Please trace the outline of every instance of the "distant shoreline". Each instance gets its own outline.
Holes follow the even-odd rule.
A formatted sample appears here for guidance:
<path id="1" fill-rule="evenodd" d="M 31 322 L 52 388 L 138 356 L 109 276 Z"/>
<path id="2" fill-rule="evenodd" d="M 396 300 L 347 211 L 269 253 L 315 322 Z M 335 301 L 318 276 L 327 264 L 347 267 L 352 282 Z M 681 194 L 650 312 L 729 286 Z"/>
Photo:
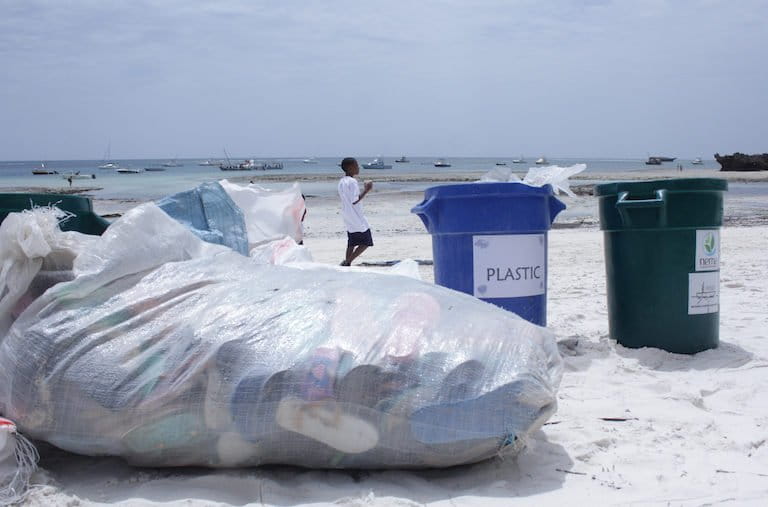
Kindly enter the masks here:
<path id="1" fill-rule="evenodd" d="M 686 178 L 711 178 L 722 179 L 735 183 L 768 183 L 768 171 L 758 172 L 725 172 L 708 169 L 685 169 L 681 172 L 670 170 L 648 169 L 650 170 L 605 172 L 584 172 L 569 178 L 573 182 L 639 181 L 644 180 Z M 385 171 L 368 171 L 361 172 L 359 179 L 385 183 L 461 183 L 476 182 L 489 171 L 439 172 L 388 173 Z M 254 171 L 247 174 L 234 176 L 222 172 L 222 178 L 238 184 L 258 183 L 315 183 L 332 182 L 340 179 L 340 173 L 287 173 Z M 0 193 L 32 193 L 78 195 L 90 195 L 101 190 L 101 187 L 52 187 L 30 186 L 9 186 L 0 188 Z M 586 188 L 592 183 L 581 183 L 572 187 L 581 189 L 579 193 L 587 194 Z M 512 172 L 522 178 L 528 170 L 521 170 Z M 128 202 L 140 202 L 144 199 L 117 199 Z"/>

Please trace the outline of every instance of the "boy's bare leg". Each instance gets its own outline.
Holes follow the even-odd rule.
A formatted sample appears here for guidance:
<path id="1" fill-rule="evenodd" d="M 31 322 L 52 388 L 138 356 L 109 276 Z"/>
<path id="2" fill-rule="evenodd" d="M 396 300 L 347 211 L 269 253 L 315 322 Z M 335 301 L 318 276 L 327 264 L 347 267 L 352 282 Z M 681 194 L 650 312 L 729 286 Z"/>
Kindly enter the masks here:
<path id="1" fill-rule="evenodd" d="M 346 252 L 345 261 L 341 264 L 344 266 L 348 266 L 352 263 L 350 259 L 352 258 L 355 247 L 353 246 L 348 246 Z"/>
<path id="2" fill-rule="evenodd" d="M 367 245 L 358 245 L 351 254 L 351 256 L 348 252 L 347 260 L 350 265 L 351 265 L 352 261 L 353 261 L 363 253 L 368 247 Z"/>

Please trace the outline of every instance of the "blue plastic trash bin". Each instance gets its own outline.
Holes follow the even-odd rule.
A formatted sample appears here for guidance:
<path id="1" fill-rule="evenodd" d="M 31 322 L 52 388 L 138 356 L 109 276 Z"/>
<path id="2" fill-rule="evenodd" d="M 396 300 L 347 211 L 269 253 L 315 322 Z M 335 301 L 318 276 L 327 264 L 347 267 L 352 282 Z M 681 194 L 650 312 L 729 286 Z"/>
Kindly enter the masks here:
<path id="1" fill-rule="evenodd" d="M 430 187 L 425 192 L 424 201 L 411 210 L 420 217 L 432 237 L 435 283 L 439 285 L 469 294 L 508 310 L 537 325 L 546 326 L 547 250 L 547 233 L 554 219 L 566 206 L 554 196 L 551 186 L 534 187 L 519 183 L 473 183 Z"/>

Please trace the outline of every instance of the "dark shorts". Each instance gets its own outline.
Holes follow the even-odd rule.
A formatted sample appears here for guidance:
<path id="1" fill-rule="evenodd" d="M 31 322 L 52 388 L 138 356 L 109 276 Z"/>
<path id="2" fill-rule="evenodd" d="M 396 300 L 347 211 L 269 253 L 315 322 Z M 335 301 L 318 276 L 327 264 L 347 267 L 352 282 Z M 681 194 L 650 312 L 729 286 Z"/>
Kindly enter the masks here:
<path id="1" fill-rule="evenodd" d="M 374 245 L 370 229 L 369 229 L 364 232 L 348 232 L 348 247 L 364 245 L 370 247 Z"/>

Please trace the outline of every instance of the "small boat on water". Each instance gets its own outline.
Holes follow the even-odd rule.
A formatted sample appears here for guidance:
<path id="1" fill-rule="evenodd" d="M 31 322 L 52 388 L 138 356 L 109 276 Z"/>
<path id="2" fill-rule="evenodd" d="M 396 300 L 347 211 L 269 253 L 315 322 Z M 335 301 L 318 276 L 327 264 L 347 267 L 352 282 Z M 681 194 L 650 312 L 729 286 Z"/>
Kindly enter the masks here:
<path id="1" fill-rule="evenodd" d="M 646 160 L 645 165 L 660 165 L 662 164 L 662 160 L 658 157 L 649 157 L 647 161 Z"/>
<path id="2" fill-rule="evenodd" d="M 79 171 L 75 171 L 77 172 L 73 172 L 65 173 L 61 174 L 62 179 L 67 180 L 76 180 L 95 179 L 97 175 L 93 174 L 80 173 Z"/>
<path id="3" fill-rule="evenodd" d="M 403 156 L 400 158 L 395 160 L 396 163 L 409 163 L 410 161 L 404 156 Z"/>
<path id="4" fill-rule="evenodd" d="M 519 164 L 526 163 L 526 162 L 523 156 L 521 154 L 520 158 L 514 159 L 512 161 L 513 164 Z"/>
<path id="5" fill-rule="evenodd" d="M 165 167 L 158 167 L 154 166 L 152 167 L 146 167 L 145 166 L 144 171 L 149 172 L 161 172 L 166 170 Z"/>
<path id="6" fill-rule="evenodd" d="M 318 162 L 313 158 L 307 158 L 309 159 L 304 159 L 302 162 L 305 164 L 317 164 Z"/>
<path id="7" fill-rule="evenodd" d="M 672 162 L 676 160 L 676 157 L 655 156 L 654 156 L 650 157 L 649 158 L 657 159 L 662 162 Z"/>
<path id="8" fill-rule="evenodd" d="M 103 164 L 98 166 L 99 169 L 106 170 L 112 170 L 119 169 L 119 164 L 111 160 L 111 142 L 110 142 L 105 152 L 103 160 L 102 159 Z"/>
<path id="9" fill-rule="evenodd" d="M 549 163 L 550 162 L 546 159 L 547 158 L 543 156 L 538 159 L 535 162 L 536 165 L 548 165 Z"/>
<path id="10" fill-rule="evenodd" d="M 144 170 L 139 168 L 134 168 L 122 167 L 116 170 L 116 172 L 120 174 L 138 174 L 144 172 Z"/>
<path id="11" fill-rule="evenodd" d="M 172 160 L 162 163 L 163 168 L 164 167 L 181 167 L 185 164 L 178 162 L 178 160 L 176 159 L 172 159 Z"/>
<path id="12" fill-rule="evenodd" d="M 258 167 L 253 159 L 247 159 L 240 163 L 231 163 L 233 162 L 224 163 L 219 166 L 220 170 L 225 171 L 250 171 L 256 169 L 260 169 L 265 166 Z"/>
<path id="13" fill-rule="evenodd" d="M 263 165 L 263 170 L 280 170 L 284 169 L 283 163 L 279 161 L 274 161 L 270 162 L 265 162 Z"/>
<path id="14" fill-rule="evenodd" d="M 703 161 L 700 157 L 696 157 L 691 163 L 693 165 L 703 165 Z"/>
<path id="15" fill-rule="evenodd" d="M 435 167 L 451 167 L 451 164 L 444 159 L 438 159 L 434 164 Z"/>
<path id="16" fill-rule="evenodd" d="M 496 162 L 495 165 L 498 166 L 507 166 L 507 163 L 505 162 Z"/>
<path id="17" fill-rule="evenodd" d="M 198 166 L 218 166 L 222 164 L 222 161 L 218 161 L 209 159 L 198 163 Z"/>
<path id="18" fill-rule="evenodd" d="M 382 158 L 375 158 L 374 160 L 368 163 L 364 163 L 363 166 L 364 169 L 391 169 L 393 166 L 386 164 Z"/>
<path id="19" fill-rule="evenodd" d="M 59 173 L 55 170 L 46 169 L 44 163 L 40 163 L 40 168 L 32 170 L 32 174 L 35 175 L 54 175 Z"/>

